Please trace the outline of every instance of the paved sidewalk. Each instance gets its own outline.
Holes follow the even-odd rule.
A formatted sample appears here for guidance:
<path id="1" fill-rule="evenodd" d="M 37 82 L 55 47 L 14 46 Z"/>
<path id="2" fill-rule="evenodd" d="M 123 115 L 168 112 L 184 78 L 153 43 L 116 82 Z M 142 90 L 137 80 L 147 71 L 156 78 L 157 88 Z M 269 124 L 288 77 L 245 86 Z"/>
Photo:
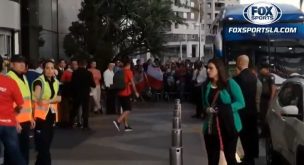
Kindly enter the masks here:
<path id="1" fill-rule="evenodd" d="M 116 116 L 104 116 L 100 115 L 90 118 L 90 124 L 93 131 L 87 132 L 77 129 L 69 130 L 63 129 L 57 129 L 55 133 L 55 137 L 52 148 L 52 157 L 54 165 L 81 165 L 85 164 L 92 165 L 169 165 L 169 148 L 171 144 L 171 140 L 172 120 L 174 103 L 137 103 L 134 107 L 130 121 L 131 125 L 135 131 L 131 132 L 117 132 L 113 125 L 112 121 Z M 182 107 L 183 112 L 182 125 L 183 132 L 184 162 L 185 165 L 198 165 L 207 164 L 207 160 L 201 133 L 201 121 L 189 118 L 193 114 L 194 107 L 189 104 L 183 104 Z M 31 164 L 35 159 L 34 150 L 31 154 L 32 159 Z"/>

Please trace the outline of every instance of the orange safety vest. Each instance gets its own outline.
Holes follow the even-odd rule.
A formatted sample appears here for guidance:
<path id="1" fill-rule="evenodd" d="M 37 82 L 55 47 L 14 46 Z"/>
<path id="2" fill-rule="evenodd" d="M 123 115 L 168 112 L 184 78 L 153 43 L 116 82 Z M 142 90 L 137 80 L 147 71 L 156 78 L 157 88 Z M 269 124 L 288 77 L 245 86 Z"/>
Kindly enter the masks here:
<path id="1" fill-rule="evenodd" d="M 20 113 L 17 114 L 16 119 L 19 123 L 27 122 L 32 120 L 32 109 L 31 94 L 28 82 L 26 77 L 23 74 L 23 81 L 14 73 L 16 72 L 10 71 L 7 73 L 7 77 L 8 76 L 14 80 L 17 84 L 21 92 L 24 102 L 23 106 L 22 104 L 22 108 L 20 112 Z"/>
<path id="2" fill-rule="evenodd" d="M 45 104 L 41 103 L 42 104 L 38 104 L 38 102 L 35 102 L 34 107 L 34 118 L 39 118 L 43 120 L 45 120 L 47 115 L 49 112 L 50 111 L 56 115 L 56 122 L 58 122 L 58 107 L 57 103 L 55 104 L 48 104 L 50 103 Z M 57 79 L 56 78 L 53 84 L 55 93 L 53 97 L 50 99 L 51 95 L 51 89 L 49 85 L 45 79 L 44 75 L 42 75 L 38 77 L 34 82 L 37 80 L 41 81 L 42 84 L 41 95 L 37 100 L 50 100 L 53 99 L 58 96 L 57 95 L 59 90 L 59 83 Z M 34 89 L 33 87 L 32 89 Z"/>

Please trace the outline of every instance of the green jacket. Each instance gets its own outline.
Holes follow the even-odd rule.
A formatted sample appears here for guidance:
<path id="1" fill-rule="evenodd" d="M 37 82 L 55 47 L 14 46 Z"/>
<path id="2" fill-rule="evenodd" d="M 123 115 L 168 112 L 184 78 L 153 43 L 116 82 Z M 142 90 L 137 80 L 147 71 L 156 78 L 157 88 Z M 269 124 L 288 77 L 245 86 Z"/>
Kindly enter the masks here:
<path id="1" fill-rule="evenodd" d="M 243 95 L 241 89 L 237 83 L 237 82 L 232 79 L 230 79 L 228 80 L 230 88 L 230 92 L 233 96 L 233 98 L 234 102 L 232 104 L 231 98 L 229 92 L 225 89 L 221 90 L 218 99 L 222 99 L 220 100 L 225 104 L 230 104 L 233 112 L 234 120 L 234 124 L 237 131 L 240 132 L 242 128 L 242 124 L 238 111 L 244 108 L 245 107 L 245 103 Z M 210 90 L 211 86 L 211 82 L 210 82 L 206 85 L 208 86 L 204 89 L 207 91 L 202 90 L 203 98 L 203 105 L 204 107 L 208 107 L 209 105 L 208 101 L 208 97 Z M 208 115 L 207 120 L 204 121 L 203 125 L 203 129 L 204 133 L 207 129 L 208 127 L 208 122 L 210 118 Z"/>

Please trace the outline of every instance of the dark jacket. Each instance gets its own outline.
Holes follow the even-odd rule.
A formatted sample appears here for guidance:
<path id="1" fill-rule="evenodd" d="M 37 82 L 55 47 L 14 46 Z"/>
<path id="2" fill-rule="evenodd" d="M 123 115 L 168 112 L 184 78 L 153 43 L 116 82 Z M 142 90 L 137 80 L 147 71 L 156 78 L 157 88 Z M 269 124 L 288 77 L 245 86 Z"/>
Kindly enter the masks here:
<path id="1" fill-rule="evenodd" d="M 92 88 L 96 87 L 93 78 L 92 73 L 87 70 L 84 68 L 80 68 L 75 71 L 74 71 L 72 75 L 71 86 L 73 97 L 79 98 L 88 97 L 89 97 L 90 92 L 91 88 L 90 90 L 91 86 Z"/>
<path id="2" fill-rule="evenodd" d="M 242 125 L 241 120 L 239 114 L 239 110 L 243 109 L 245 106 L 245 104 L 242 92 L 239 86 L 233 79 L 229 79 L 228 81 L 229 87 L 231 91 L 227 91 L 227 89 L 223 89 L 220 91 L 218 99 L 220 99 L 220 100 L 222 103 L 230 106 L 229 109 L 231 108 L 233 115 L 234 124 L 237 131 L 238 132 L 240 132 L 242 128 Z M 206 107 L 210 106 L 208 102 L 208 99 L 211 88 L 211 82 L 209 82 L 206 84 L 205 91 L 203 86 L 203 90 L 202 93 L 203 98 L 202 103 L 203 101 L 203 106 Z M 208 116 L 204 123 L 203 128 L 204 133 L 207 130 L 208 126 L 208 122 L 210 119 L 210 117 Z M 226 110 L 229 108 L 225 108 Z M 231 92 L 231 96 L 230 94 Z"/>
<path id="3" fill-rule="evenodd" d="M 248 69 L 244 69 L 239 75 L 234 78 L 235 80 L 239 85 L 242 91 L 245 101 L 246 107 L 245 105 L 244 111 L 241 111 L 241 113 L 252 114 L 257 114 L 256 99 L 257 83 L 257 79 L 255 75 Z"/>

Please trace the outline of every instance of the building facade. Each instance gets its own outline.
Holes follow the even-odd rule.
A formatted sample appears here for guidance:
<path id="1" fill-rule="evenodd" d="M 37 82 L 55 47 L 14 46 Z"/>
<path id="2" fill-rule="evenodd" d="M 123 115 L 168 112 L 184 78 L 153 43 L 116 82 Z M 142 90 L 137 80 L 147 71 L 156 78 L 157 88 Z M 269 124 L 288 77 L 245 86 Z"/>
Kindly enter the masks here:
<path id="1" fill-rule="evenodd" d="M 214 20 L 225 5 L 235 4 L 239 4 L 239 0 L 173 0 L 172 7 L 173 10 L 176 14 L 185 19 L 185 24 L 174 24 L 168 29 L 166 37 L 167 44 L 166 45 L 165 57 L 173 57 L 183 59 L 201 59 L 205 57 L 205 55 L 210 55 L 212 51 L 213 43 L 212 36 L 211 32 L 212 24 Z"/>
<path id="2" fill-rule="evenodd" d="M 240 4 L 240 0 L 204 0 L 203 3 L 203 15 L 205 31 L 205 37 L 204 35 L 205 40 L 204 51 L 205 58 L 208 59 L 212 57 L 213 55 L 213 50 L 214 34 L 212 31 L 212 25 L 215 19 L 223 8 L 228 5 L 231 5 Z"/>
<path id="3" fill-rule="evenodd" d="M 166 35 L 166 39 L 167 43 L 166 46 L 166 50 L 164 53 L 164 57 L 176 57 L 181 59 L 190 58 L 198 58 L 204 56 L 203 50 L 204 40 L 204 21 L 202 18 L 202 5 L 203 0 L 174 0 L 172 4 L 172 8 L 176 15 L 177 15 L 185 19 L 185 24 L 172 24 L 169 28 Z"/>
<path id="4" fill-rule="evenodd" d="M 19 0 L 1 0 L 0 3 L 0 55 L 6 58 L 8 58 L 12 56 L 10 55 L 19 54 L 20 52 L 19 48 L 20 42 L 20 31 L 21 27 L 20 22 L 20 4 Z"/>
<path id="5" fill-rule="evenodd" d="M 63 40 L 65 35 L 69 33 L 68 29 L 71 25 L 72 22 L 78 20 L 77 15 L 81 6 L 81 0 L 21 0 L 21 22 L 22 54 L 31 60 L 29 61 L 37 62 L 41 59 L 53 58 L 56 59 L 62 58 L 66 58 L 63 47 Z"/>

